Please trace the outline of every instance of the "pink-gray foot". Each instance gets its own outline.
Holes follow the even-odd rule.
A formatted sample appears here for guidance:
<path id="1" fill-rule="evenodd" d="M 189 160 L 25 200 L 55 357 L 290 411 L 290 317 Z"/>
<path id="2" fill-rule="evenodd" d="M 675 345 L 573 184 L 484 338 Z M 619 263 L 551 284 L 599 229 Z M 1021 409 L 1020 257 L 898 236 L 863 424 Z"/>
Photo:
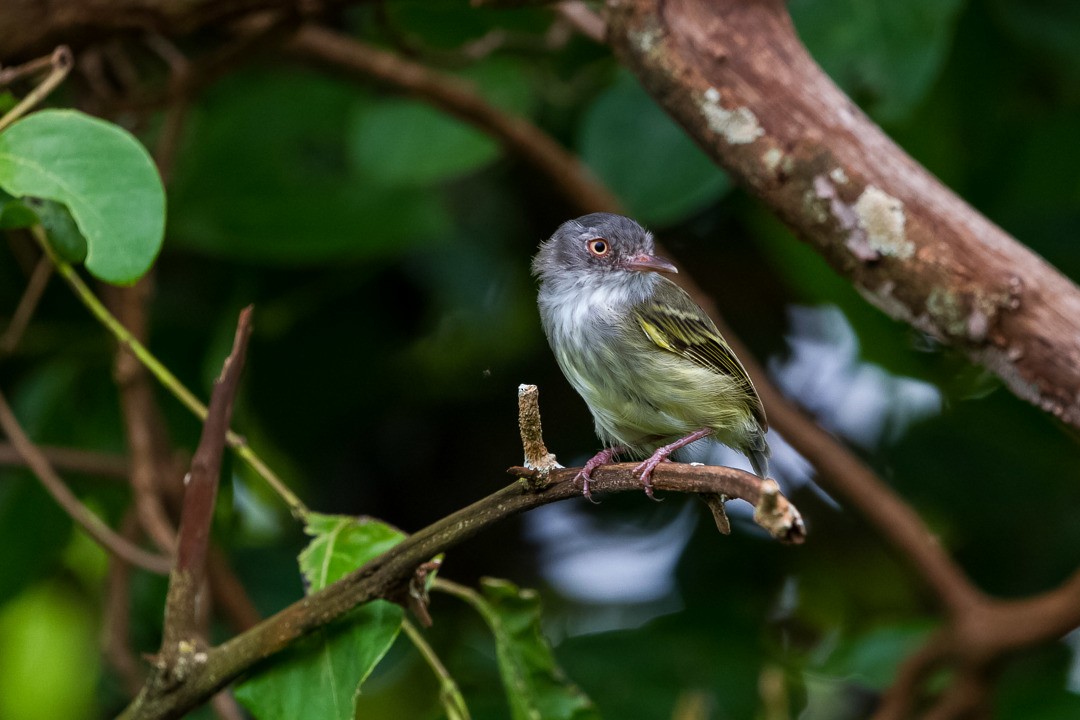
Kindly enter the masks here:
<path id="1" fill-rule="evenodd" d="M 647 459 L 634 468 L 633 473 L 638 475 L 644 487 L 645 493 L 650 499 L 657 500 L 654 496 L 651 474 L 658 465 L 667 460 L 672 453 L 688 445 L 712 434 L 712 429 L 703 428 L 669 444 L 659 448 Z"/>
<path id="2" fill-rule="evenodd" d="M 582 493 L 585 498 L 594 504 L 598 504 L 598 501 L 592 499 L 590 485 L 592 472 L 598 467 L 610 463 L 613 457 L 618 454 L 626 450 L 622 447 L 612 447 L 603 449 L 594 455 L 591 459 L 586 462 L 581 471 L 575 476 L 574 481 L 580 480 L 582 485 Z"/>

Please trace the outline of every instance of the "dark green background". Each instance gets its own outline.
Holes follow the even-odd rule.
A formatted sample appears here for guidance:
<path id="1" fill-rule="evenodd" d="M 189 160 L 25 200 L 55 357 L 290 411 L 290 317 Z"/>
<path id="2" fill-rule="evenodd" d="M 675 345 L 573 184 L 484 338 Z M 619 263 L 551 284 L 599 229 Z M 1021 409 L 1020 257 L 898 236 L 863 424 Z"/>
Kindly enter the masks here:
<path id="1" fill-rule="evenodd" d="M 562 379 L 541 335 L 528 265 L 537 243 L 573 213 L 546 178 L 470 128 L 374 84 L 351 81 L 271 54 L 237 69 L 206 90 L 191 110 L 169 190 L 169 228 L 156 271 L 151 349 L 204 397 L 229 345 L 238 309 L 254 302 L 257 322 L 235 424 L 314 509 L 375 516 L 412 531 L 503 485 L 505 468 L 520 461 L 514 392 L 521 381 L 539 384 L 548 445 L 567 463 L 597 448 L 585 406 Z M 1075 443 L 1051 418 L 1016 399 L 977 367 L 878 313 L 699 153 L 604 49 L 578 36 L 554 50 L 543 43 L 554 16 L 544 9 L 476 10 L 463 1 L 395 1 L 346 11 L 341 28 L 472 80 L 491 101 L 540 125 L 586 161 L 715 298 L 729 322 L 763 360 L 788 357 L 789 306 L 836 304 L 856 330 L 862 361 L 934 384 L 943 395 L 942 410 L 889 443 L 857 450 L 918 510 L 982 589 L 1011 598 L 1050 589 L 1080 563 L 1080 487 Z M 541 589 L 559 661 L 609 718 L 670 718 L 678 702 L 704 696 L 714 718 L 859 718 L 936 620 L 933 600 L 858 518 L 805 489 L 794 494 L 812 529 L 805 547 L 784 548 L 744 531 L 720 538 L 696 504 L 697 527 L 677 567 L 677 593 L 655 607 L 582 607 L 547 587 L 519 519 L 449 553 L 443 572 L 461 582 L 492 574 Z M 822 66 L 889 134 L 965 199 L 1075 280 L 1080 274 L 1080 5 L 1066 0 L 793 0 L 791 8 L 801 33 Z M 0 716 L 80 718 L 114 713 L 125 699 L 98 654 L 104 560 L 24 472 L 0 473 L 0 679 Z M 55 281 L 17 353 L 0 365 L 0 380 L 35 441 L 114 451 L 124 447 L 109 337 Z M 263 612 L 271 613 L 302 593 L 294 558 L 304 539 L 281 506 L 247 469 L 233 462 L 215 529 Z M 1080 717 L 1074 652 L 1062 642 L 1010 662 L 1000 684 L 997 717 L 1030 720 Z M 435 597 L 433 641 L 460 682 L 477 720 L 507 716 L 488 634 L 459 602 Z M 400 641 L 367 686 L 365 718 L 439 717 L 435 683 L 412 649 Z M 584 510 L 602 527 L 652 529 L 675 518 L 684 501 L 624 496 Z M 133 636 L 140 653 L 157 649 L 164 583 L 141 576 L 135 586 Z M 9 316 L 25 286 L 25 248 L 14 238 L 0 250 L 0 316 Z M 116 524 L 129 493 L 112 480 L 71 476 L 76 492 Z M 191 450 L 199 424 L 161 392 L 176 442 Z M 497 27 L 507 30 L 505 45 L 488 57 L 470 61 L 459 48 Z M 763 701 L 761 678 L 782 680 Z M 33 687 L 47 687 L 50 706 L 34 699 Z"/>

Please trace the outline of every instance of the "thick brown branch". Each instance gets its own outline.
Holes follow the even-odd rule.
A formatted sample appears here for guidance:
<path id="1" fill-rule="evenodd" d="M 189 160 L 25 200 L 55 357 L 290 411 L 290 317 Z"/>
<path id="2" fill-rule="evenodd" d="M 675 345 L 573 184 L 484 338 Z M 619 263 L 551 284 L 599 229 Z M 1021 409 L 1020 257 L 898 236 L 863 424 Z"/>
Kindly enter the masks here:
<path id="1" fill-rule="evenodd" d="M 811 244 L 869 300 L 887 313 L 953 345 L 1000 376 L 1014 393 L 1080 428 L 1080 288 L 965 203 L 907 155 L 855 106 L 812 61 L 797 37 L 783 0 L 610 0 L 609 36 L 620 58 L 636 72 L 647 89 L 732 176 L 765 201 L 799 236 Z"/>
<path id="2" fill-rule="evenodd" d="M 352 607 L 376 598 L 395 597 L 421 564 L 510 516 L 554 502 L 580 497 L 580 489 L 573 481 L 580 467 L 553 471 L 547 485 L 536 489 L 533 483 L 517 482 L 409 536 L 402 543 L 336 583 L 288 607 L 244 633 L 211 650 L 189 666 L 185 682 L 169 687 L 149 684 L 120 718 L 177 718 L 206 699 L 256 663 L 280 651 L 295 640 L 338 618 Z M 652 478 L 656 489 L 662 491 L 720 494 L 758 504 L 761 499 L 761 479 L 737 469 L 669 463 L 657 468 Z M 600 467 L 593 473 L 593 493 L 641 492 L 641 483 L 633 473 L 634 463 Z M 793 507 L 787 530 L 776 524 L 771 531 L 795 543 L 801 536 Z M 533 472 L 519 467 L 513 471 L 522 476 Z"/>

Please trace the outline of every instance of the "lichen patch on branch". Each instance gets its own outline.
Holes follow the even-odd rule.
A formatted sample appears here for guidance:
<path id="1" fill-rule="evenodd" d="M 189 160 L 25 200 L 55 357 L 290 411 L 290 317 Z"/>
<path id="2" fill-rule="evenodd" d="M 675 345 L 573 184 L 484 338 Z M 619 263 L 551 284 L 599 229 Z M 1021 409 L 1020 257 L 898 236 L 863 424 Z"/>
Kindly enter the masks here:
<path id="1" fill-rule="evenodd" d="M 914 256 L 915 246 L 905 235 L 905 213 L 903 203 L 875 186 L 869 184 L 854 204 L 853 209 L 859 219 L 859 223 L 866 233 L 867 240 L 872 248 L 883 256 L 894 257 L 905 260 Z"/>
<path id="2" fill-rule="evenodd" d="M 700 108 L 710 129 L 725 139 L 729 144 L 738 145 L 751 143 L 766 133 L 749 107 L 738 107 L 730 110 L 725 108 L 720 104 L 721 94 L 716 88 L 710 87 L 704 92 Z"/>

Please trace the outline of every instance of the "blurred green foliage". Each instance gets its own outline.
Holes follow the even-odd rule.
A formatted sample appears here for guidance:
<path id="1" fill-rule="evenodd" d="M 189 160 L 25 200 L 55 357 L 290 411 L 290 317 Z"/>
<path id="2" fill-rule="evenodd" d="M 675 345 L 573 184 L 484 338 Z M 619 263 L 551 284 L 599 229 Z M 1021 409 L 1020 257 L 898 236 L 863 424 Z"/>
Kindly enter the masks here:
<path id="1" fill-rule="evenodd" d="M 226 74 L 191 107 L 168 192 L 168 227 L 153 281 L 151 347 L 184 382 L 205 396 L 224 356 L 239 307 L 254 302 L 257 322 L 235 424 L 314 509 L 374 516 L 410 532 L 504 484 L 504 468 L 521 460 L 513 392 L 520 381 L 540 384 L 548 444 L 569 464 L 597 446 L 587 411 L 552 363 L 537 320 L 528 263 L 537 243 L 572 213 L 546 177 L 470 127 L 386 88 L 267 56 Z M 932 384 L 942 392 L 943 410 L 890 444 L 859 450 L 912 503 L 982 588 L 1001 596 L 1019 596 L 1049 589 L 1080 564 L 1076 443 L 1049 417 L 1019 401 L 962 359 L 877 312 L 764 210 L 708 163 L 603 49 L 576 35 L 559 42 L 552 11 L 475 9 L 465 0 L 389 0 L 348 9 L 343 30 L 469 80 L 489 100 L 540 125 L 584 160 L 694 273 L 759 357 L 786 357 L 787 309 L 793 304 L 839 306 L 856 332 L 862 360 Z M 586 604 L 557 594 L 518 524 L 510 523 L 448 554 L 443 574 L 465 583 L 490 574 L 540 588 L 556 659 L 607 718 L 668 718 L 686 696 L 707 697 L 713 719 L 766 717 L 766 709 L 832 720 L 867 717 L 876 691 L 936 621 L 932 599 L 860 521 L 805 489 L 794 496 L 810 522 L 811 540 L 800 549 L 780 548 L 738 527 L 734 537 L 719 538 L 704 515 L 686 546 L 667 601 L 646 606 Z M 839 84 L 904 147 L 967 200 L 1073 278 L 1080 279 L 1080 43 L 1080 10 L 1067 0 L 793 1 L 792 12 L 811 50 Z M 0 482 L 0 718 L 105 716 L 124 705 L 121 684 L 98 656 L 103 586 L 72 547 L 72 525 L 27 474 L 4 469 Z M 0 383 L 34 440 L 112 453 L 125 448 L 108 338 L 59 283 L 53 283 L 20 345 L 0 366 Z M 260 610 L 268 614 L 303 594 L 295 559 L 307 539 L 255 476 L 231 463 L 215 531 Z M 430 639 L 461 686 L 475 720 L 509 716 L 492 637 L 469 610 L 436 595 Z M 1063 644 L 1019 657 L 1002 677 L 996 718 L 1040 720 L 1080 715 L 1075 655 Z M 358 718 L 439 718 L 438 688 L 415 651 L 400 639 L 365 684 Z M 136 653 L 154 652 L 159 641 L 164 582 L 135 574 L 131 631 Z M 33 264 L 26 239 L 12 232 L 0 254 L 0 319 L 10 318 Z M 70 485 L 116 527 L 130 493 L 114 480 L 70 473 Z M 620 496 L 588 511 L 602 522 L 646 529 L 675 510 Z M 190 451 L 199 425 L 163 393 L 158 393 L 174 443 Z M 764 694 L 765 678 L 782 677 L 783 694 Z M 474 51 L 494 37 L 494 51 Z"/>

